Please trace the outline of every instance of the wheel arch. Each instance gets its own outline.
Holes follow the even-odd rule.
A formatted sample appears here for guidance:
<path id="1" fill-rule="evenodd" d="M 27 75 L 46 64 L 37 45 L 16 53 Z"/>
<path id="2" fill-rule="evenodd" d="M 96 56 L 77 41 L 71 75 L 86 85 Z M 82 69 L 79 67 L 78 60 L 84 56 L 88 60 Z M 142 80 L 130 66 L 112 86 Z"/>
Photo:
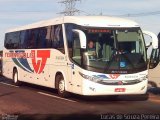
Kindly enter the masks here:
<path id="1" fill-rule="evenodd" d="M 13 68 L 13 71 L 18 69 L 17 68 L 15 65 Z"/>
<path id="2" fill-rule="evenodd" d="M 54 83 L 56 90 L 58 87 L 56 79 L 57 74 L 58 75 L 62 75 L 64 79 L 65 83 L 65 88 L 67 91 L 67 81 L 66 76 L 64 72 L 59 70 L 59 71 L 56 72 L 55 77 L 55 85 Z"/>
<path id="3" fill-rule="evenodd" d="M 20 71 L 17 66 L 14 66 L 13 68 L 12 75 L 12 79 L 13 77 L 14 70 L 17 70 L 18 74 L 18 78 L 20 82 L 21 81 L 20 78 L 21 78 L 20 75 Z"/>
<path id="4" fill-rule="evenodd" d="M 16 70 L 18 73 L 18 70 L 16 66 L 13 67 L 12 76 L 13 79 L 14 73 Z"/>

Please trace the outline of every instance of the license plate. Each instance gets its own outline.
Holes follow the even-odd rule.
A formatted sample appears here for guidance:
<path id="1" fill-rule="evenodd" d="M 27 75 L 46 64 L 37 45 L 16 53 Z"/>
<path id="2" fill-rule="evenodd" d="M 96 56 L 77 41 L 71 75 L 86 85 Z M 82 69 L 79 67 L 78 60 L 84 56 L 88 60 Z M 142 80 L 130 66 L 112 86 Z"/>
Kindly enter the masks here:
<path id="1" fill-rule="evenodd" d="M 125 92 L 127 90 L 124 88 L 115 88 L 115 92 Z"/>

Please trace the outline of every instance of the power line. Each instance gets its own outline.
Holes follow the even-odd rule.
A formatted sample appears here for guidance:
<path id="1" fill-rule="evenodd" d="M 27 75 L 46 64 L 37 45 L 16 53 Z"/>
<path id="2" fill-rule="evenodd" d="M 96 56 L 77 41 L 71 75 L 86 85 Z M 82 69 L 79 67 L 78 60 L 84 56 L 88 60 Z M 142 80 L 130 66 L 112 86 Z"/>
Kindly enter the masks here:
<path id="1" fill-rule="evenodd" d="M 126 17 L 140 17 L 147 16 L 156 15 L 160 14 L 160 11 L 154 11 L 152 12 L 141 13 L 133 14 L 129 14 L 119 15 L 115 15 L 113 16 Z"/>
<path id="2" fill-rule="evenodd" d="M 94 14 L 81 10 L 76 9 L 75 7 L 76 3 L 73 4 L 73 3 L 72 4 L 69 2 L 72 2 L 74 1 L 75 2 L 75 0 L 64 0 L 59 3 L 65 3 L 66 7 L 64 11 L 62 12 L 60 12 L 60 14 L 69 15 L 71 16 L 77 14 L 75 13 L 80 13 L 80 12 L 85 14 L 86 15 L 90 16 L 91 15 L 97 15 L 95 14 Z M 108 15 L 106 16 L 110 16 L 125 17 L 141 17 L 145 16 L 158 15 L 160 14 L 160 11 L 154 11 L 152 12 L 145 12 L 133 14 L 129 13 L 128 14 L 116 15 Z M 54 13 L 51 11 L 0 11 L 0 13 Z M 80 1 L 81 0 L 76 0 L 76 1 Z M 71 4 L 70 6 L 67 4 Z M 104 13 L 103 15 L 105 15 Z M 102 14 L 102 11 L 101 12 Z"/>
<path id="3" fill-rule="evenodd" d="M 141 17 L 145 16 L 158 15 L 160 14 L 160 11 L 154 11 L 152 12 L 145 12 L 133 14 L 129 13 L 128 14 L 116 15 L 107 15 L 105 16 L 111 16 L 124 17 Z M 92 14 L 84 11 L 80 11 L 86 14 L 87 15 L 94 15 L 96 14 Z M 103 14 L 103 11 L 101 11 L 100 14 L 97 15 L 104 15 L 106 14 Z"/>
<path id="4" fill-rule="evenodd" d="M 82 13 L 83 13 L 88 16 L 94 15 L 96 14 L 92 14 L 88 12 L 81 10 L 79 11 Z"/>

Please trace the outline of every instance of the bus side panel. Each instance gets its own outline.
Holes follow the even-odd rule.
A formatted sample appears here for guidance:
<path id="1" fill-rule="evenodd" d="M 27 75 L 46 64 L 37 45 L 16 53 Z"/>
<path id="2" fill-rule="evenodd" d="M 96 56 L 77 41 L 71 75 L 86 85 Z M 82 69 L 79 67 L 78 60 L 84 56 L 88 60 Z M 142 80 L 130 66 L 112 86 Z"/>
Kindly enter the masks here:
<path id="1" fill-rule="evenodd" d="M 64 75 L 66 82 L 67 83 L 67 65 L 65 55 L 59 51 L 54 49 L 34 49 L 32 50 L 23 50 L 23 52 L 24 55 L 23 58 L 19 58 L 19 54 L 22 54 L 20 51 L 22 51 L 22 50 L 12 50 L 12 51 L 14 54 L 15 55 L 11 54 L 9 50 L 4 50 L 3 67 L 3 75 L 8 78 L 12 78 L 13 74 L 13 68 L 16 67 L 18 71 L 19 76 L 18 76 L 20 81 L 22 81 L 30 83 L 54 88 L 55 86 L 55 76 L 57 72 L 61 72 Z M 66 89 L 67 87 L 69 85 L 66 85 Z"/>
<path id="2" fill-rule="evenodd" d="M 55 81 L 56 73 L 58 73 L 58 72 L 62 74 L 67 84 L 67 61 L 64 53 L 60 52 L 59 50 L 53 49 L 51 50 L 50 51 L 50 58 L 47 59 L 46 66 L 48 70 L 48 71 L 45 75 L 44 73 L 45 80 L 44 84 L 48 87 L 55 88 Z"/>
<path id="3" fill-rule="evenodd" d="M 7 51 L 8 52 L 5 48 L 3 51 L 3 55 L 2 68 L 3 76 L 8 77 L 6 78 L 12 79 L 13 73 L 14 63 L 13 65 L 12 59 L 6 56 Z"/>

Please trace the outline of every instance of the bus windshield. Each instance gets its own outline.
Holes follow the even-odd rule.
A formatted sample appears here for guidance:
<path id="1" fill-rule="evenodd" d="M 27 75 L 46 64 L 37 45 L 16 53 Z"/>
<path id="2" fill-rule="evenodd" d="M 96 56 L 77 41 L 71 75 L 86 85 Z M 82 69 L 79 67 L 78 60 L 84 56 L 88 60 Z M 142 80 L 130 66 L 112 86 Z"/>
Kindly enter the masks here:
<path id="1" fill-rule="evenodd" d="M 87 70 L 97 72 L 109 74 L 126 74 L 135 73 L 143 71 L 147 69 L 147 61 L 145 44 L 142 32 L 140 28 L 139 27 L 133 28 L 111 28 L 93 27 L 89 27 L 81 26 L 70 24 L 66 24 L 66 33 L 68 44 L 70 58 L 81 67 L 82 67 Z M 80 47 L 80 42 L 78 36 L 73 35 L 72 29 L 78 29 L 84 32 L 86 36 L 87 40 L 86 45 L 87 46 L 85 50 L 81 50 Z"/>
<path id="2" fill-rule="evenodd" d="M 87 48 L 84 54 L 83 61 L 84 66 L 89 70 L 97 71 L 101 71 L 109 73 L 125 73 L 138 72 L 142 69 L 146 69 L 147 62 L 146 57 L 146 53 L 144 41 L 142 33 L 140 29 L 138 28 L 131 28 L 115 29 L 101 28 L 103 29 L 97 28 L 89 28 L 84 31 L 86 35 L 87 39 Z"/>

